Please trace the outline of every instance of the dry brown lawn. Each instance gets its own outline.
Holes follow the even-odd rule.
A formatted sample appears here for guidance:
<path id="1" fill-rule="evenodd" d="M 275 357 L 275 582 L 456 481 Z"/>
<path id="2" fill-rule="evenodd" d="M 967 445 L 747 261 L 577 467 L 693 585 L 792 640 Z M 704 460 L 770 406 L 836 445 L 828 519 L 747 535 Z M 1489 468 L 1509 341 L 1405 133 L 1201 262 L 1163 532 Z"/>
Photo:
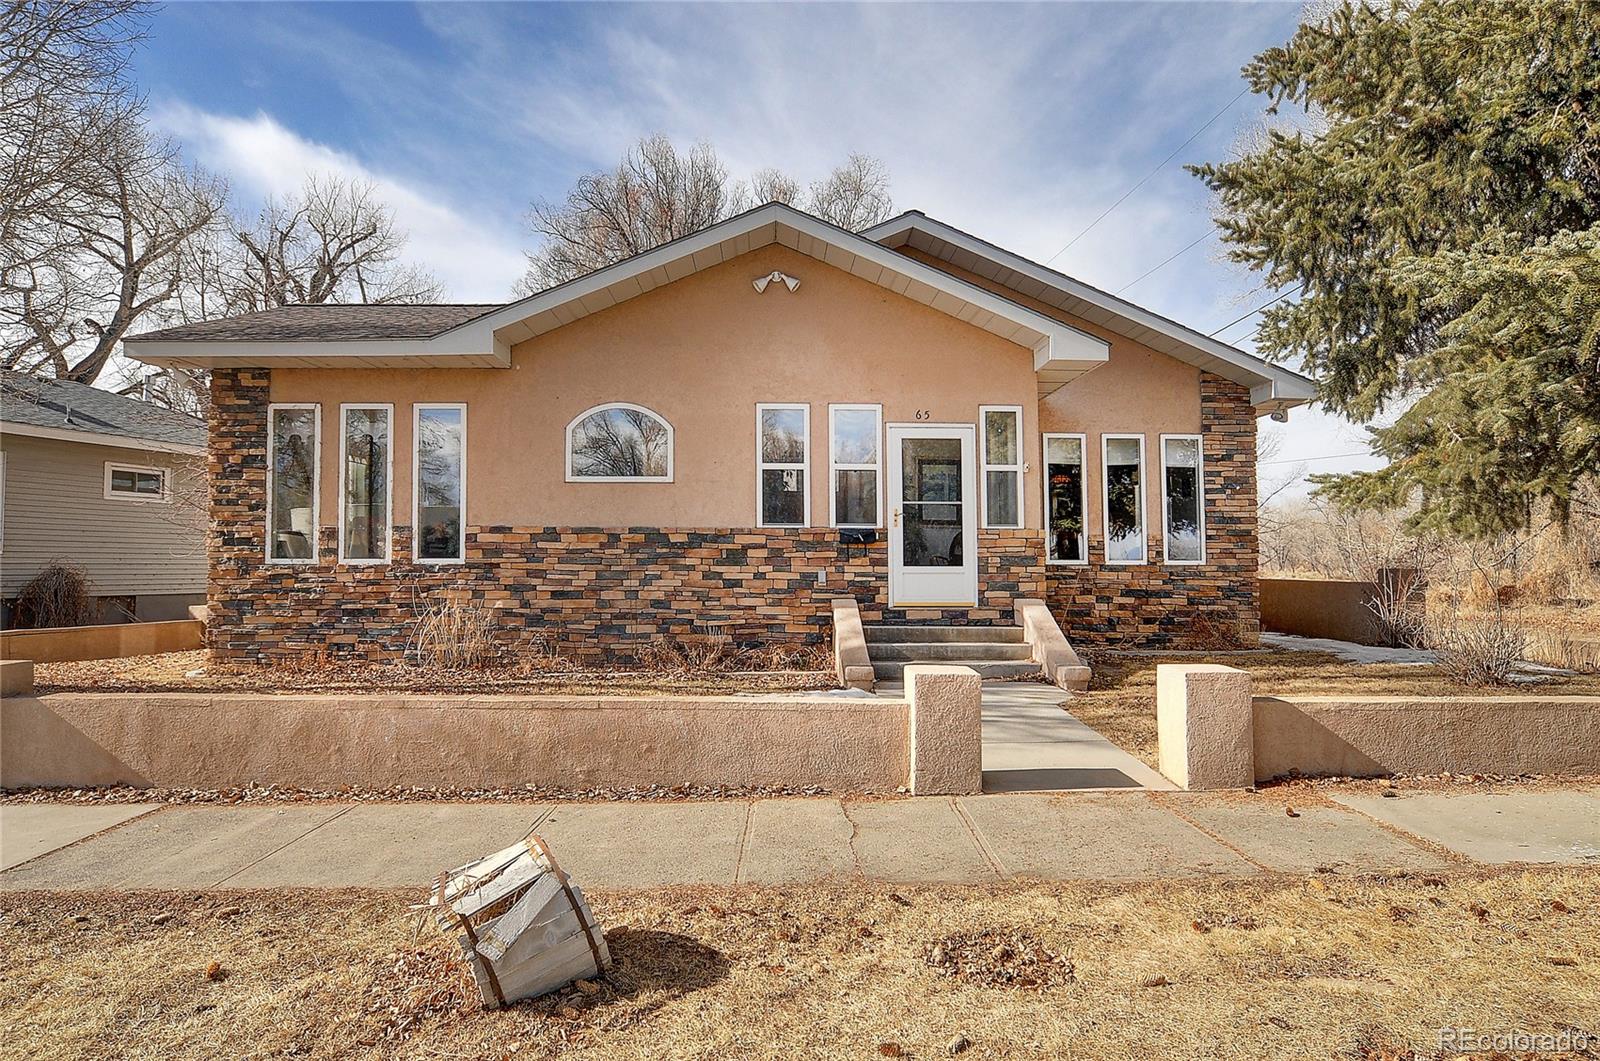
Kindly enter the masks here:
<path id="1" fill-rule="evenodd" d="M 0 1056 L 11 1058 L 384 1058 L 941 1057 L 960 1038 L 966 1057 L 1432 1057 L 1438 1028 L 1449 1025 L 1540 1034 L 1600 1031 L 1600 870 L 1530 870 L 1483 876 L 1289 879 L 924 888 L 825 884 L 790 889 L 710 888 L 591 896 L 617 964 L 593 995 L 575 992 L 492 1012 L 481 1010 L 452 944 L 406 907 L 419 895 L 387 892 L 35 894 L 0 895 Z"/>
<path id="2" fill-rule="evenodd" d="M 1600 695 L 1600 674 L 1554 675 L 1537 684 L 1512 688 L 1463 686 L 1430 665 L 1356 664 L 1322 652 L 1280 651 L 1229 655 L 1138 656 L 1101 653 L 1092 657 L 1093 677 L 1089 693 L 1075 696 L 1068 706 L 1072 714 L 1154 768 L 1156 764 L 1155 667 L 1161 663 L 1221 662 L 1251 672 L 1255 694 L 1284 696 L 1305 695 L 1399 696 L 1548 694 L 1557 695 Z"/>
<path id="3" fill-rule="evenodd" d="M 772 659 L 776 666 L 804 668 L 748 671 L 700 669 L 606 669 L 553 658 L 473 668 L 444 669 L 399 663 L 381 664 L 358 661 L 308 661 L 299 666 L 208 662 L 206 651 L 198 650 L 107 660 L 37 664 L 34 683 L 39 692 L 390 692 L 451 694 L 620 695 L 711 695 L 748 691 L 794 691 L 826 689 L 838 686 L 830 664 L 819 664 L 817 652 L 798 653 Z"/>

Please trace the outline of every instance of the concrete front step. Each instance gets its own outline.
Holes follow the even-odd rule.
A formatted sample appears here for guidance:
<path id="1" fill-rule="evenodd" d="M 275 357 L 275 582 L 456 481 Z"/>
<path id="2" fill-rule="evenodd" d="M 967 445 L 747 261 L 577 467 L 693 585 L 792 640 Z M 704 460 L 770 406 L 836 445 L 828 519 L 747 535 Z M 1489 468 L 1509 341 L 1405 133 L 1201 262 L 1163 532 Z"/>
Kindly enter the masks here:
<path id="1" fill-rule="evenodd" d="M 879 681 L 899 681 L 904 679 L 903 669 L 908 665 L 920 662 L 936 662 L 941 665 L 962 666 L 969 667 L 985 679 L 995 679 L 1028 676 L 1037 676 L 1041 674 L 1040 664 L 1030 661 L 1005 661 L 957 658 L 959 659 L 893 661 L 873 660 L 874 678 Z"/>
<path id="2" fill-rule="evenodd" d="M 896 643 L 935 642 L 1025 643 L 1024 630 L 1018 626 L 960 626 L 864 625 L 863 630 L 867 643 L 892 642 Z"/>
<path id="3" fill-rule="evenodd" d="M 921 662 L 940 663 L 957 660 L 1011 661 L 1030 659 L 1032 648 L 1024 643 L 1005 643 L 956 641 L 952 642 L 872 642 L 869 649 L 869 656 L 875 662 Z"/>

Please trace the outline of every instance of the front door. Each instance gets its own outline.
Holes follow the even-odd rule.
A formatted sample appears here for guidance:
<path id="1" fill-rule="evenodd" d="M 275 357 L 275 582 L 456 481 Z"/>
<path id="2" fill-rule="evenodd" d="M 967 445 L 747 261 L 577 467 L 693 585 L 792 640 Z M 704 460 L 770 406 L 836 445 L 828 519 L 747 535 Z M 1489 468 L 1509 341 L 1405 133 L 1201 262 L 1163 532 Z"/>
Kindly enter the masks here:
<path id="1" fill-rule="evenodd" d="M 887 429 L 890 514 L 889 547 L 889 594 L 891 607 L 975 607 L 977 602 L 977 493 L 974 462 L 976 429 L 971 425 L 889 424 Z"/>

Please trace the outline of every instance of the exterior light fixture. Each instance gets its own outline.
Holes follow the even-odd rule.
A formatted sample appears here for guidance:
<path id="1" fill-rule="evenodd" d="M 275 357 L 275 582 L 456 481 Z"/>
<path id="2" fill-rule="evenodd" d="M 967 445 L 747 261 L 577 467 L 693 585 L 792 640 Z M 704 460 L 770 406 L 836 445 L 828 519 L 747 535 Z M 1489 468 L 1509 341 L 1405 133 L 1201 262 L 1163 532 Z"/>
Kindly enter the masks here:
<path id="1" fill-rule="evenodd" d="M 769 274 L 751 281 L 757 293 L 764 293 L 768 286 L 775 281 L 781 281 L 791 293 L 798 288 L 800 280 L 780 271 L 774 271 Z"/>

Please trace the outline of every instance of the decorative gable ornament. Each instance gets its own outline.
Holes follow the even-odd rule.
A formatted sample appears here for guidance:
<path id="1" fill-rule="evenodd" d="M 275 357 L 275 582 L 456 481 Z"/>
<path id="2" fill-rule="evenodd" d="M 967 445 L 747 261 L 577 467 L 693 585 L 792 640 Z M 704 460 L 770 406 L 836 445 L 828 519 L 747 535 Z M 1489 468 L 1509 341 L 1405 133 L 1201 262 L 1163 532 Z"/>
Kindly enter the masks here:
<path id="1" fill-rule="evenodd" d="M 757 293 L 764 293 L 768 286 L 776 281 L 781 281 L 791 293 L 798 288 L 800 280 L 780 271 L 774 271 L 769 274 L 751 281 Z"/>

